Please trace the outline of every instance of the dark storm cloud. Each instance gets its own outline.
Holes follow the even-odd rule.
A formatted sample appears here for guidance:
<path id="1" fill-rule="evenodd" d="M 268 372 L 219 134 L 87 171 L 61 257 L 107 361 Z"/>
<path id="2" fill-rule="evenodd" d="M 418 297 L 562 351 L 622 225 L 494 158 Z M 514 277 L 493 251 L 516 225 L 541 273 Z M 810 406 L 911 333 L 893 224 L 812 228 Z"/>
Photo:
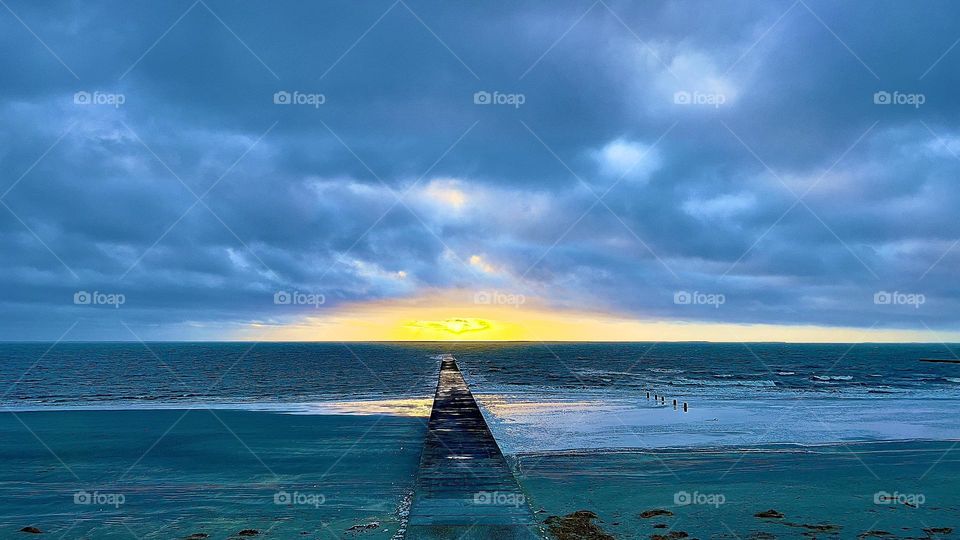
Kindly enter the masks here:
<path id="1" fill-rule="evenodd" d="M 132 339 L 123 322 L 147 339 L 223 337 L 248 322 L 283 322 L 301 311 L 276 309 L 273 292 L 291 289 L 324 293 L 329 308 L 345 301 L 402 297 L 426 288 L 499 286 L 537 294 L 560 305 L 613 309 L 633 316 L 737 322 L 949 329 L 958 320 L 957 262 L 960 145 L 958 85 L 957 6 L 951 3 L 629 2 L 504 5 L 418 2 L 231 3 L 211 2 L 8 2 L 11 11 L 0 11 L 0 160 L 1 174 L 0 241 L 4 339 L 54 339 L 74 322 L 73 339 Z M 674 304 L 675 291 L 722 292 L 728 300 L 719 310 Z M 873 304 L 876 291 L 922 292 L 928 299 L 921 308 Z M 77 290 L 125 294 L 122 308 L 73 304 Z M 474 104 L 475 92 L 523 95 L 522 105 Z M 324 96 L 319 106 L 273 103 L 277 91 Z M 923 94 L 923 105 L 874 104 L 877 91 L 896 96 Z M 76 104 L 77 91 L 99 99 L 123 104 Z"/>

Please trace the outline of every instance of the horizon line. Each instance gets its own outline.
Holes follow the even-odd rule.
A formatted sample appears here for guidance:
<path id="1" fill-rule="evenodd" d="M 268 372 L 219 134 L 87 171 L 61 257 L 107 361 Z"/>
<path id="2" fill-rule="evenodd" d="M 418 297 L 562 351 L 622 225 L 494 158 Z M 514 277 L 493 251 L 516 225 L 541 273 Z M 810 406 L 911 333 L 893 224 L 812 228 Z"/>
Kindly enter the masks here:
<path id="1" fill-rule="evenodd" d="M 960 346 L 960 342 L 928 341 L 789 341 L 777 340 L 743 341 L 681 340 L 567 340 L 248 340 L 227 340 L 207 339 L 185 340 L 170 339 L 144 340 L 131 339 L 127 340 L 65 340 L 0 340 L 0 344 L 38 343 L 44 344 L 93 343 L 240 343 L 265 344 L 354 343 L 362 344 L 369 343 L 411 344 L 426 343 L 468 344 L 507 343 L 548 344 L 552 343 L 613 344 L 646 344 L 667 343 L 708 344 L 780 344 L 803 345 L 941 345 L 946 346 L 955 345 Z"/>

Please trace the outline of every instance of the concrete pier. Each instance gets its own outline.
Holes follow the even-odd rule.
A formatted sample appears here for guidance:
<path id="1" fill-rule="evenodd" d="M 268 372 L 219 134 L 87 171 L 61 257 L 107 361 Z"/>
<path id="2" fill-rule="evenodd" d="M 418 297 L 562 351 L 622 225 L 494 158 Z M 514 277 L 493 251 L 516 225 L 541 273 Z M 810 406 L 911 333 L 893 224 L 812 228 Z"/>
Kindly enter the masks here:
<path id="1" fill-rule="evenodd" d="M 448 355 L 442 359 L 438 383 L 416 481 L 406 538 L 418 539 L 425 538 L 535 538 L 535 522 L 525 496 L 487 425 L 453 357 Z"/>

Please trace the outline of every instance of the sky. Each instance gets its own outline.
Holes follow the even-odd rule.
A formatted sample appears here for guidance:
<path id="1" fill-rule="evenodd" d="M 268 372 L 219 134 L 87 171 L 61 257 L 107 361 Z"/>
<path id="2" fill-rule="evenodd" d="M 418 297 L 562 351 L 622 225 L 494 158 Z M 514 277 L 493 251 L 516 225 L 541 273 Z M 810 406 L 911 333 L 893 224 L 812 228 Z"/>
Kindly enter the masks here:
<path id="1" fill-rule="evenodd" d="M 960 202 L 960 6 L 954 2 L 697 1 L 473 2 L 236 2 L 213 0 L 104 2 L 1 0 L 0 16 L 0 340 L 468 339 L 599 340 L 959 341 Z"/>

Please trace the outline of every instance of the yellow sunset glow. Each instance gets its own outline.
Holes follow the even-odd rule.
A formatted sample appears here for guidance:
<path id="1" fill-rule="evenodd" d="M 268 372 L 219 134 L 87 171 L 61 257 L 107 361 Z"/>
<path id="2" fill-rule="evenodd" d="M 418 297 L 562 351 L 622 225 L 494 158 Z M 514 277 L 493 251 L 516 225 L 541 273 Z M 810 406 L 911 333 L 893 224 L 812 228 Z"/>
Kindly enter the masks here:
<path id="1" fill-rule="evenodd" d="M 431 291 L 411 298 L 363 302 L 333 307 L 321 307 L 318 314 L 305 316 L 292 322 L 273 323 L 263 322 L 246 325 L 234 338 L 264 341 L 689 341 L 744 342 L 780 341 L 787 342 L 861 342 L 960 341 L 960 334 L 890 329 L 867 329 L 815 326 L 757 325 L 642 319 L 606 312 L 552 307 L 537 299 L 503 293 L 493 297 L 479 295 L 470 291 Z"/>
<path id="2" fill-rule="evenodd" d="M 408 328 L 417 330 L 426 329 L 437 331 L 443 333 L 451 333 L 457 335 L 463 334 L 467 332 L 484 332 L 490 330 L 493 326 L 491 322 L 483 319 L 473 318 L 453 318 L 440 321 L 427 321 L 421 320 L 413 321 L 406 325 Z"/>
<path id="3" fill-rule="evenodd" d="M 482 256 L 478 255 L 472 255 L 469 260 L 470 264 L 475 267 L 486 273 L 496 273 L 496 268 L 487 262 Z"/>
<path id="4" fill-rule="evenodd" d="M 457 210 L 461 209 L 467 201 L 467 196 L 459 187 L 459 182 L 454 180 L 433 180 L 426 188 L 424 192 L 428 197 L 447 206 Z"/>

